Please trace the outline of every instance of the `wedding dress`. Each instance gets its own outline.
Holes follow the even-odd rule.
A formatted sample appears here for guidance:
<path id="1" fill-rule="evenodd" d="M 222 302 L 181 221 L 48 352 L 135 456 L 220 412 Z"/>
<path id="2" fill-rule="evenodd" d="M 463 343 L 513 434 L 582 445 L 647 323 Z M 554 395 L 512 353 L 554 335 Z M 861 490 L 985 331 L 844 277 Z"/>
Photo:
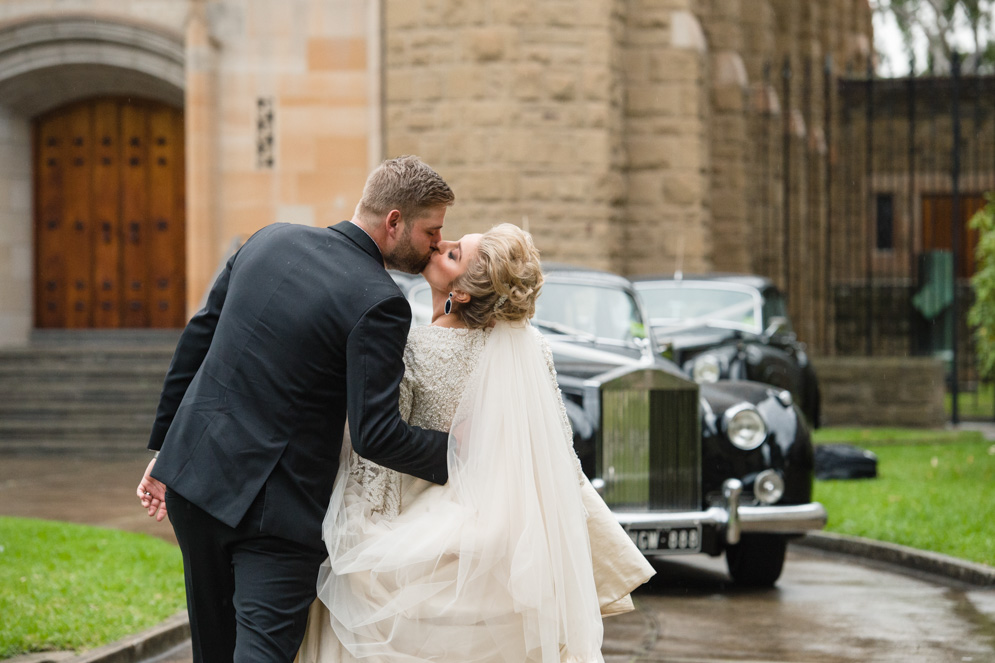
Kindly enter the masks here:
<path id="1" fill-rule="evenodd" d="M 529 325 L 501 324 L 488 331 L 419 326 L 409 334 L 400 399 L 401 415 L 412 425 L 450 431 L 449 482 L 443 487 L 384 468 L 358 457 L 347 442 L 323 530 L 329 556 L 318 577 L 318 593 L 298 660 L 302 663 L 441 661 L 452 663 L 601 662 L 602 614 L 632 608 L 627 593 L 654 573 L 590 487 L 572 447 L 570 426 L 557 389 L 551 351 L 542 336 Z M 596 585 L 589 532 L 592 517 L 599 517 L 597 542 L 610 542 L 609 566 L 628 557 L 628 564 L 599 573 L 610 578 L 608 591 Z"/>

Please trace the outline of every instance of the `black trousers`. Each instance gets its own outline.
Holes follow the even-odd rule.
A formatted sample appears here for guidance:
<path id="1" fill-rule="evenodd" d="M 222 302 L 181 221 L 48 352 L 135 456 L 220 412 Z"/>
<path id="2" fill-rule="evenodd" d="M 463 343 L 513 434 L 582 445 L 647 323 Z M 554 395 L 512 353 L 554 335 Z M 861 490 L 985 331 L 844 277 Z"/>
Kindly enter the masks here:
<path id="1" fill-rule="evenodd" d="M 167 509 L 183 558 L 188 612 L 190 618 L 194 663 L 291 663 L 296 656 L 306 628 L 308 609 L 315 598 L 318 567 L 327 555 L 326 551 L 259 532 L 264 492 L 258 497 L 238 527 L 229 527 L 172 491 L 166 491 Z"/>

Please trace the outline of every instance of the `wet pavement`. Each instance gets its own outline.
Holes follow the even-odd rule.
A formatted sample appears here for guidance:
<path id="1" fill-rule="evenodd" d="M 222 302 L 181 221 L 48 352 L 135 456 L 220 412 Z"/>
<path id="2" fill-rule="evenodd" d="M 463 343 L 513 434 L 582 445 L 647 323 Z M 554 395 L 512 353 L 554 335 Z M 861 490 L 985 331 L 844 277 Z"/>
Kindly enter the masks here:
<path id="1" fill-rule="evenodd" d="M 621 657 L 617 661 L 774 661 L 815 663 L 873 661 L 939 663 L 970 661 L 995 661 L 995 591 L 956 587 L 847 561 L 841 558 L 793 548 L 781 579 L 773 590 L 743 590 L 729 585 L 722 559 L 699 558 L 658 565 L 659 574 L 639 592 L 639 613 L 627 619 L 636 625 L 641 618 L 655 625 L 643 630 L 655 639 L 635 657 Z M 617 638 L 620 629 L 610 631 Z"/>
<path id="2" fill-rule="evenodd" d="M 59 520 L 144 533 L 162 538 L 175 544 L 175 538 L 168 522 L 159 523 L 145 515 L 134 492 L 151 457 L 151 452 L 139 451 L 134 454 L 105 456 L 67 456 L 63 454 L 23 455 L 0 455 L 0 515 Z"/>
<path id="3" fill-rule="evenodd" d="M 636 593 L 637 611 L 606 620 L 604 653 L 607 663 L 664 661 L 680 663 L 777 661 L 787 663 L 913 662 L 932 663 L 995 662 L 995 589 L 981 589 L 931 577 L 913 575 L 895 567 L 864 563 L 792 545 L 784 574 L 774 590 L 742 590 L 729 583 L 723 560 L 701 556 L 657 563 L 658 575 Z M 0 515 L 49 518 L 141 532 L 174 541 L 169 524 L 155 524 L 139 507 L 133 492 L 149 458 L 145 453 L 112 458 L 45 456 L 0 456 Z M 189 643 L 147 662 L 192 663 Z"/>

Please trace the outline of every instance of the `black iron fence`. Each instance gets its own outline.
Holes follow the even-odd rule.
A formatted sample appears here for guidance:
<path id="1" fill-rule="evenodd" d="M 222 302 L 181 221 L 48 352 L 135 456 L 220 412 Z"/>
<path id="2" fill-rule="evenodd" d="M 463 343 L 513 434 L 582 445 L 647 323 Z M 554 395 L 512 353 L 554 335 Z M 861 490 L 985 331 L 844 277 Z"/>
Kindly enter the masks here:
<path id="1" fill-rule="evenodd" d="M 948 387 L 955 397 L 952 416 L 958 418 L 956 394 L 978 390 L 991 377 L 978 375 L 972 334 L 965 320 L 973 295 L 969 280 L 975 269 L 976 232 L 968 229 L 968 221 L 985 203 L 985 193 L 995 191 L 995 76 L 963 75 L 955 65 L 952 75 L 891 79 L 876 78 L 870 68 L 849 66 L 840 71 L 828 59 L 822 63 L 785 61 L 781 68 L 765 67 L 763 91 L 777 93 L 780 106 L 758 110 L 752 126 L 753 144 L 757 145 L 754 223 L 758 229 L 753 269 L 774 279 L 789 292 L 791 313 L 802 338 L 822 355 L 937 356 L 948 362 Z"/>

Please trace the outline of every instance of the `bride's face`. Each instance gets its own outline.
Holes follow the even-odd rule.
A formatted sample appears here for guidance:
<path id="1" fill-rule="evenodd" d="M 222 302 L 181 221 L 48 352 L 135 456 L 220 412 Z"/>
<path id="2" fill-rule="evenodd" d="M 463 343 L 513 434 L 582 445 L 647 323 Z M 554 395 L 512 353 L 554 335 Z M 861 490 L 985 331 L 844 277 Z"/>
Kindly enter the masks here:
<path id="1" fill-rule="evenodd" d="M 455 279 L 464 273 L 469 263 L 477 254 L 481 234 L 467 234 L 457 241 L 438 241 L 438 251 L 434 252 L 428 264 L 422 273 L 424 277 L 433 289 L 440 291 L 447 291 Z"/>

